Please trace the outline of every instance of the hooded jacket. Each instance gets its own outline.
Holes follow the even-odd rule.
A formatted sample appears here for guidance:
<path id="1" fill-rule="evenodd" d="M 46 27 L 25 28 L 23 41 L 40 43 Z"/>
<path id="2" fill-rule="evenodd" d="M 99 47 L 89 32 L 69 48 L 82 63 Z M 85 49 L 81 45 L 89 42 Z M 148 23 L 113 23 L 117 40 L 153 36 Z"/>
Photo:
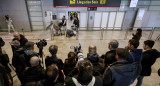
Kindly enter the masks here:
<path id="1" fill-rule="evenodd" d="M 102 74 L 104 73 L 102 72 L 104 72 L 102 67 L 99 62 L 99 58 L 100 59 L 97 53 L 88 53 L 87 55 L 87 59 L 92 63 L 93 67 L 93 74 L 94 76 L 98 76 Z"/>
<path id="2" fill-rule="evenodd" d="M 127 60 L 127 61 L 131 63 L 136 62 L 140 62 L 142 58 L 142 49 L 132 49 L 134 50 L 130 50 L 130 54 Z"/>
<path id="3" fill-rule="evenodd" d="M 142 70 L 140 75 L 143 76 L 150 76 L 151 72 L 151 67 L 155 62 L 158 57 L 160 57 L 160 52 L 155 49 L 151 49 L 153 50 L 148 50 L 144 52 L 143 51 L 142 57 L 142 61 L 141 62 L 142 66 Z"/>
<path id="4" fill-rule="evenodd" d="M 123 60 L 115 62 L 111 65 L 111 66 L 106 69 L 103 75 L 103 85 L 106 86 L 129 86 L 133 81 L 135 76 L 133 75 L 135 75 L 135 71 L 138 71 L 136 70 L 135 69 L 135 65 L 133 65 L 129 63 L 127 62 L 129 61 Z"/>

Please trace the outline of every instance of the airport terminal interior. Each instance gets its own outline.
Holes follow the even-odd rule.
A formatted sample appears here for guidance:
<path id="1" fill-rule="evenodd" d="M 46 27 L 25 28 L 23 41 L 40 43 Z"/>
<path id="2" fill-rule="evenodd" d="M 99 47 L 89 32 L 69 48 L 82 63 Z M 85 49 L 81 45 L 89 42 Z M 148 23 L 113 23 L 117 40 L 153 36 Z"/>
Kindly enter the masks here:
<path id="1" fill-rule="evenodd" d="M 57 57 L 62 59 L 63 63 L 67 57 L 69 52 L 74 50 L 71 46 L 79 46 L 81 43 L 81 49 L 83 54 L 86 59 L 89 45 L 96 45 L 98 55 L 101 56 L 106 53 L 110 49 L 108 48 L 110 40 L 118 40 L 119 44 L 118 48 L 124 48 L 128 45 L 128 41 L 132 38 L 138 28 L 142 28 L 142 35 L 140 41 L 139 39 L 140 44 L 138 49 L 143 49 L 143 53 L 145 51 L 143 48 L 144 41 L 149 40 L 153 40 L 155 43 L 153 49 L 160 51 L 160 0 L 0 0 L 0 37 L 4 40 L 5 44 L 2 48 L 2 50 L 5 50 L 9 57 L 10 62 L 12 65 L 12 55 L 13 57 L 12 49 L 10 44 L 14 38 L 13 33 L 18 32 L 23 35 L 29 41 L 34 42 L 34 51 L 39 52 L 39 48 L 37 47 L 36 43 L 43 39 L 47 41 L 47 45 L 43 47 L 43 61 L 45 62 L 46 56 L 51 56 L 49 50 L 49 46 L 53 45 L 57 45 L 58 47 Z M 160 77 L 158 74 L 158 70 L 160 67 L 160 58 L 158 58 L 152 66 L 152 71 L 150 76 L 145 76 L 141 86 L 160 86 Z M 11 72 L 11 76 L 13 76 L 13 86 L 22 86 L 17 76 L 14 68 L 9 65 Z M 78 26 L 74 23 L 76 17 L 79 21 Z M 135 82 L 129 86 L 136 86 L 137 80 Z M 9 15 L 8 20 L 6 19 Z M 47 68 L 44 66 L 45 70 Z M 41 64 L 44 65 L 45 63 Z"/>

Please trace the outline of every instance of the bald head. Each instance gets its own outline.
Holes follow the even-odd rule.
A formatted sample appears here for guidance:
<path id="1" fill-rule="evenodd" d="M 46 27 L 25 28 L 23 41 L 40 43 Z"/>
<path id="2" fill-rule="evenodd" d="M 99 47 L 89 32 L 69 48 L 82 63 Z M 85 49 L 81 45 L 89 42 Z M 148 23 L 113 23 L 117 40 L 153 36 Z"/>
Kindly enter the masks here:
<path id="1" fill-rule="evenodd" d="M 20 36 L 19 32 L 14 32 L 13 35 L 16 40 L 20 40 Z"/>
<path id="2" fill-rule="evenodd" d="M 89 53 L 96 53 L 96 46 L 94 45 L 90 45 L 89 48 Z"/>
<path id="3" fill-rule="evenodd" d="M 34 56 L 30 59 L 30 63 L 32 67 L 34 66 L 38 66 L 39 64 L 39 58 L 36 56 Z"/>

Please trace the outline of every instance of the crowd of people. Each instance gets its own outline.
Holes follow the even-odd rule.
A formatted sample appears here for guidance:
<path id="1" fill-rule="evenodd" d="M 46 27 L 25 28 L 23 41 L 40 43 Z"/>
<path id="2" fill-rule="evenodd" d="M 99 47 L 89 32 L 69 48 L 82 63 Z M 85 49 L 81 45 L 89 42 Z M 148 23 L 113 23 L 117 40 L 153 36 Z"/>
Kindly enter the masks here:
<path id="1" fill-rule="evenodd" d="M 97 47 L 94 45 L 89 45 L 88 50 L 87 57 L 85 58 L 81 52 L 77 53 L 73 52 L 69 52 L 68 54 L 68 58 L 65 59 L 64 64 L 62 60 L 63 59 L 58 58 L 57 56 L 58 46 L 54 45 L 49 46 L 49 51 L 52 55 L 45 58 L 45 65 L 46 69 L 41 65 L 41 61 L 38 53 L 34 51 L 34 42 L 32 42 L 28 41 L 25 37 L 17 32 L 13 33 L 14 38 L 10 44 L 12 49 L 13 54 L 12 61 L 12 65 L 14 66 L 17 76 L 20 81 L 22 86 L 128 86 L 132 84 L 136 79 L 138 80 L 136 86 L 141 86 L 143 81 L 144 76 L 150 76 L 152 71 L 151 66 L 155 63 L 156 59 L 160 57 L 160 52 L 157 50 L 151 48 L 155 45 L 153 40 L 148 40 L 144 41 L 143 45 L 143 49 L 137 49 L 139 45 L 139 41 L 142 35 L 142 30 L 137 29 L 137 31 L 135 35 L 133 35 L 133 38 L 128 41 L 128 46 L 127 44 L 125 48 L 118 48 L 119 44 L 120 43 L 116 40 L 111 40 L 108 44 L 109 51 L 108 51 L 103 55 L 99 56 L 97 52 Z M 12 86 L 13 84 L 13 79 L 11 75 L 11 71 L 10 67 L 8 67 L 10 61 L 8 56 L 5 51 L 6 50 L 2 50 L 2 48 L 5 44 L 5 43 L 1 37 L 0 39 L 0 86 Z M 142 50 L 144 49 L 145 51 Z"/>

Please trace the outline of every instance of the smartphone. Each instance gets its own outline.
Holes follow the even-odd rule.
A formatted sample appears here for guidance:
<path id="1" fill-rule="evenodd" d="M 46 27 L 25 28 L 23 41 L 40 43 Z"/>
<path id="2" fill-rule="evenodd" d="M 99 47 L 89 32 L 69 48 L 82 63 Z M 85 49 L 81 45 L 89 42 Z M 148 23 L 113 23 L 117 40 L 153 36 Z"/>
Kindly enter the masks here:
<path id="1" fill-rule="evenodd" d="M 74 49 L 74 46 L 70 46 L 71 49 Z"/>

